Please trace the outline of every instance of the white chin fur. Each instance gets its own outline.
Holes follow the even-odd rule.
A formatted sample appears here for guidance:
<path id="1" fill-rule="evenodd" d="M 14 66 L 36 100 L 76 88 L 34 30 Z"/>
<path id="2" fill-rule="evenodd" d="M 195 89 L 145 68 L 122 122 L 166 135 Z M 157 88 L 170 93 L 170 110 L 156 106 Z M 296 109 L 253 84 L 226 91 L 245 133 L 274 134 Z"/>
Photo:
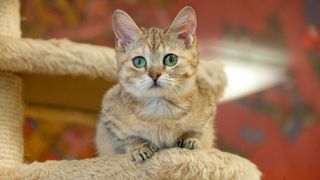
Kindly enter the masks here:
<path id="1" fill-rule="evenodd" d="M 137 97 L 157 97 L 164 96 L 168 93 L 166 93 L 166 89 L 163 87 L 151 88 L 152 85 L 150 85 L 150 88 L 146 88 L 142 89 L 140 88 L 128 87 L 124 86 L 124 87 L 126 90 L 128 92 L 133 95 Z"/>

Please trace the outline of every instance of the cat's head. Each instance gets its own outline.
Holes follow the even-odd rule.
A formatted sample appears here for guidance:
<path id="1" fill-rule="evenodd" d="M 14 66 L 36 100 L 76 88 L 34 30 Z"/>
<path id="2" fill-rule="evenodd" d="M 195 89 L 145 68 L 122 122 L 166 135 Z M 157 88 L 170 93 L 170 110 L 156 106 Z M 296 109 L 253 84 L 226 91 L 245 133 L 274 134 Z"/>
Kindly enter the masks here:
<path id="1" fill-rule="evenodd" d="M 169 27 L 164 29 L 156 28 L 139 28 L 126 12 L 120 10 L 116 10 L 113 15 L 113 28 L 116 38 L 116 57 L 118 62 L 119 72 L 119 83 L 130 93 L 138 97 L 173 96 L 178 96 L 192 88 L 194 84 L 198 63 L 198 56 L 197 43 L 195 35 L 197 22 L 195 12 L 191 7 L 187 6 L 180 11 Z"/>

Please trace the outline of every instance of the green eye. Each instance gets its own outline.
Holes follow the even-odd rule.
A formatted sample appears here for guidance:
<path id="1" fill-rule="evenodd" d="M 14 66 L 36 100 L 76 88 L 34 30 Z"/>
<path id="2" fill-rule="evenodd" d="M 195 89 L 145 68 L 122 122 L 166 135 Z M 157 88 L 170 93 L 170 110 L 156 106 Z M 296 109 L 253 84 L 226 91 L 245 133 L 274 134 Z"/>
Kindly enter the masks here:
<path id="1" fill-rule="evenodd" d="M 138 57 L 134 57 L 132 61 L 134 66 L 138 68 L 142 68 L 146 66 L 146 62 L 145 58 L 141 56 L 136 56 Z"/>
<path id="2" fill-rule="evenodd" d="M 165 55 L 165 56 L 163 61 L 164 65 L 171 66 L 173 66 L 177 64 L 178 60 L 178 56 L 174 54 L 169 54 Z"/>

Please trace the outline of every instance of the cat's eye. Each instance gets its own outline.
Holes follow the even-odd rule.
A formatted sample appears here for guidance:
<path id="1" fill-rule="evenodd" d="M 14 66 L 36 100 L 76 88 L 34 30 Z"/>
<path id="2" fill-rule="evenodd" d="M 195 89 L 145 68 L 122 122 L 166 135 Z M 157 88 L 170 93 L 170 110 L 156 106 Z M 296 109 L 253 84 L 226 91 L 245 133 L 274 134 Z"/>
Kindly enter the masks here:
<path id="1" fill-rule="evenodd" d="M 173 66 L 177 64 L 178 60 L 178 56 L 174 54 L 169 54 L 165 55 L 165 56 L 163 60 L 163 64 L 167 66 Z"/>
<path id="2" fill-rule="evenodd" d="M 134 57 L 132 61 L 134 66 L 138 68 L 142 68 L 146 66 L 146 62 L 145 58 L 141 56 L 136 56 L 138 57 Z"/>

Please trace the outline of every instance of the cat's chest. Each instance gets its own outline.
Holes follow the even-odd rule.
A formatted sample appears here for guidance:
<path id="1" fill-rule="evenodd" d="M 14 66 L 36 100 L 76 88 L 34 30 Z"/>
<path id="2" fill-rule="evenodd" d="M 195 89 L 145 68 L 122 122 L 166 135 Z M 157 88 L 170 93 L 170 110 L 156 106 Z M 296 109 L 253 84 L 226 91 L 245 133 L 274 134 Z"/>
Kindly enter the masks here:
<path id="1" fill-rule="evenodd" d="M 137 128 L 139 136 L 140 136 L 154 143 L 159 147 L 163 148 L 164 147 L 172 147 L 175 143 L 178 137 L 180 137 L 185 130 L 183 128 L 180 123 L 173 121 L 160 121 L 162 122 L 146 123 L 138 127 Z"/>
<path id="2" fill-rule="evenodd" d="M 194 129 L 194 124 L 190 122 L 194 119 L 192 118 L 192 113 L 189 102 L 183 102 L 181 103 L 169 101 L 167 99 L 159 98 L 155 98 L 153 99 L 144 101 L 144 102 L 135 106 L 131 106 L 132 109 L 127 111 L 131 111 L 130 115 L 120 115 L 122 120 L 119 122 L 121 127 L 128 136 L 136 136 L 150 141 L 154 143 L 159 147 L 172 147 L 180 136 L 187 131 Z"/>
<path id="3" fill-rule="evenodd" d="M 145 100 L 143 105 L 141 109 L 136 109 L 136 111 L 140 117 L 154 119 L 164 119 L 177 118 L 187 109 L 189 104 L 186 103 L 182 103 L 178 105 L 173 102 L 163 98 L 152 98 L 154 99 Z"/>

